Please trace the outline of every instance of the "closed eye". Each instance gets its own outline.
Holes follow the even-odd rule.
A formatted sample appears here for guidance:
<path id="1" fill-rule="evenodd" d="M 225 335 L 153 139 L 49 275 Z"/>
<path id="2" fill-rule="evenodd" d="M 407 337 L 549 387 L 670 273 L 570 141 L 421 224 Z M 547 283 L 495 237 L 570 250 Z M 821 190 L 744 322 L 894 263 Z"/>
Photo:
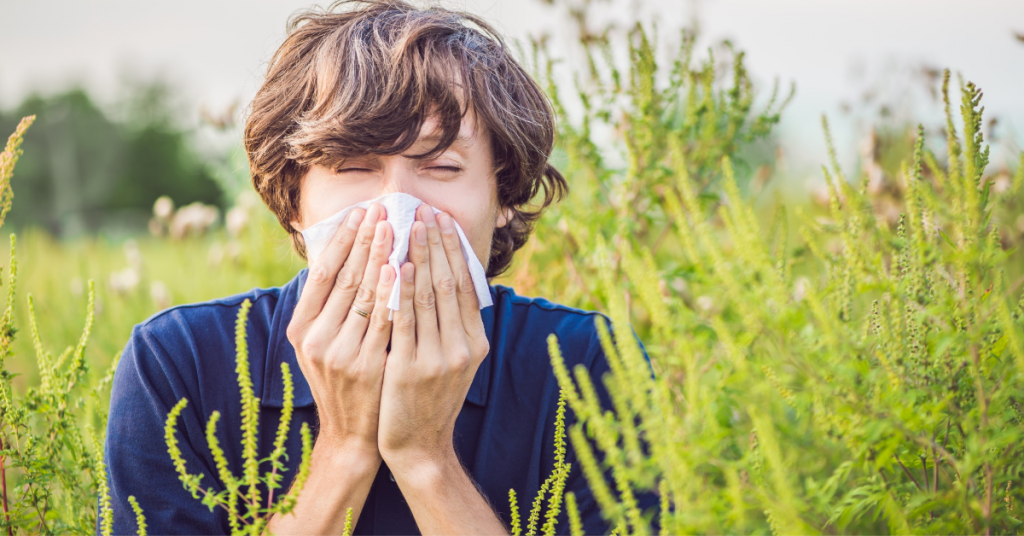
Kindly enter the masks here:
<path id="1" fill-rule="evenodd" d="M 427 169 L 433 169 L 446 171 L 457 172 L 461 171 L 461 168 L 450 166 L 434 166 Z"/>

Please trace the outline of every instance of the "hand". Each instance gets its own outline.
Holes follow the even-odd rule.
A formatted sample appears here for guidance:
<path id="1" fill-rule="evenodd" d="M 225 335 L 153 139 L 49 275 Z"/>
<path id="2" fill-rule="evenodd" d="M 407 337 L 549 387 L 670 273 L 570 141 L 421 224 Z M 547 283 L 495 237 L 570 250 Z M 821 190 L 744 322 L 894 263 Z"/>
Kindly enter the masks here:
<path id="1" fill-rule="evenodd" d="M 379 465 L 381 458 L 377 448 L 378 416 L 387 345 L 392 331 L 386 306 L 395 277 L 394 270 L 386 264 L 392 248 L 393 234 L 382 206 L 373 203 L 367 210 L 355 209 L 348 216 L 324 251 L 312 266 L 287 331 L 288 338 L 295 349 L 299 366 L 310 386 L 319 416 L 319 430 L 314 454 L 323 455 L 332 452 L 362 455 Z M 355 308 L 371 314 L 368 318 L 356 313 Z"/>
<path id="2" fill-rule="evenodd" d="M 453 435 L 455 422 L 478 367 L 490 350 L 473 283 L 452 218 L 444 212 L 435 216 L 430 206 L 421 205 L 410 238 L 410 261 L 402 266 L 401 305 L 395 313 L 381 399 L 378 444 L 384 460 L 399 479 L 399 474 L 421 462 L 433 463 L 454 454 Z"/>

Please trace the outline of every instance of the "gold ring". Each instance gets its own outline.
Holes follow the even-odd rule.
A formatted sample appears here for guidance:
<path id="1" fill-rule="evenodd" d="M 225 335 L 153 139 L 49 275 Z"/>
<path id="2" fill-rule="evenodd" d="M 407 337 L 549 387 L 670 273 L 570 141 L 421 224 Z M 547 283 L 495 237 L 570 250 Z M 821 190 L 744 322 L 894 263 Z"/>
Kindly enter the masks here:
<path id="1" fill-rule="evenodd" d="M 350 308 L 357 314 L 367 319 L 370 315 L 370 313 L 361 310 L 354 306 Z"/>

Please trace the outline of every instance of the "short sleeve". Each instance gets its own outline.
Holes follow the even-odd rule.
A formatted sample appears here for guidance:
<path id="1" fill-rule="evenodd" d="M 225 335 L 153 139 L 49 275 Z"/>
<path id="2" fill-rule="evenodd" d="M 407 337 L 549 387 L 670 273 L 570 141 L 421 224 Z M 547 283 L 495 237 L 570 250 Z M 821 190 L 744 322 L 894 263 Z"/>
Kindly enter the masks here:
<path id="1" fill-rule="evenodd" d="M 184 377 L 170 356 L 193 356 L 195 346 L 184 334 L 172 332 L 163 342 L 157 339 L 152 328 L 142 325 L 135 328 L 123 352 L 114 376 L 106 435 L 105 461 L 112 505 L 114 534 L 137 534 L 138 528 L 128 497 L 134 496 L 144 512 L 149 534 L 227 534 L 227 517 L 217 510 L 212 512 L 185 490 L 170 459 L 164 436 L 165 419 L 172 408 L 181 398 L 189 398 L 189 403 L 178 421 L 178 443 L 189 472 L 204 474 L 201 485 L 219 489 L 219 483 L 208 475 L 215 474 L 207 464 L 208 456 L 200 454 L 188 438 L 204 437 L 204 429 L 197 402 L 195 382 Z M 198 447 L 206 451 L 205 444 Z"/>
<path id="2" fill-rule="evenodd" d="M 566 484 L 566 492 L 572 492 L 575 496 L 585 535 L 602 535 L 610 532 L 611 526 L 603 517 L 600 505 L 591 490 L 570 441 L 568 440 L 567 459 L 572 465 Z M 598 340 L 595 329 L 588 351 L 592 353 L 593 359 L 590 368 L 590 377 L 594 385 L 603 410 L 613 410 L 613 404 L 604 383 L 603 376 L 610 371 L 610 366 Z M 645 491 L 633 489 L 641 514 L 651 519 L 652 530 L 658 531 L 658 511 L 661 497 L 654 491 Z M 559 529 L 561 533 L 568 533 L 569 527 L 564 505 L 560 516 Z M 595 440 L 587 438 L 599 464 L 603 464 L 603 453 L 598 449 Z M 611 469 L 605 469 L 604 476 L 609 488 L 617 495 Z M 636 338 L 644 357 L 650 366 L 649 358 L 640 340 Z M 568 412 L 567 425 L 576 422 L 576 416 Z M 602 315 L 595 315 L 595 319 L 603 321 L 607 318 Z"/>

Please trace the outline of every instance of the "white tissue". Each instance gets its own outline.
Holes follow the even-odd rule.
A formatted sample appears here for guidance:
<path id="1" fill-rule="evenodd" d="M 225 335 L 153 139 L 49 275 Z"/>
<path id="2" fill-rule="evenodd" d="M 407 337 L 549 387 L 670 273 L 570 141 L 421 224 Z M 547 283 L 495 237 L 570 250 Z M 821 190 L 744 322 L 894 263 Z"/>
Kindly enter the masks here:
<path id="1" fill-rule="evenodd" d="M 424 202 L 413 196 L 403 193 L 392 193 L 377 198 L 352 205 L 302 231 L 309 265 L 313 264 L 326 247 L 350 211 L 356 208 L 367 208 L 372 203 L 380 203 L 387 211 L 386 219 L 391 226 L 394 234 L 392 252 L 388 259 L 388 264 L 395 270 L 396 276 L 387 307 L 392 311 L 399 310 L 401 278 L 400 267 L 408 258 L 409 241 L 416 210 Z M 474 253 L 461 227 L 453 218 L 455 228 L 461 242 L 463 255 L 467 262 L 481 309 L 493 305 L 484 268 Z M 433 207 L 434 214 L 441 211 Z"/>

